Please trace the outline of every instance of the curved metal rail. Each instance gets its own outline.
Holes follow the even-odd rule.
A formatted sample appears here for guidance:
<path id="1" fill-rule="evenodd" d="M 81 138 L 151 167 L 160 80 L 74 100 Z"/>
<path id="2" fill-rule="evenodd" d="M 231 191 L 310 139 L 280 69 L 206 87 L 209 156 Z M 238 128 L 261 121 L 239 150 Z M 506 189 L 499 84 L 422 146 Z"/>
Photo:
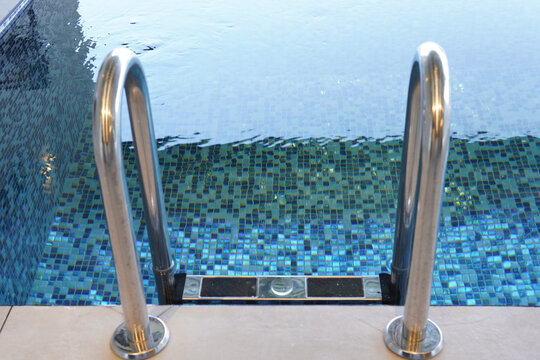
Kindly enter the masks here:
<path id="1" fill-rule="evenodd" d="M 450 96 L 448 63 L 443 49 L 435 43 L 428 42 L 419 46 L 413 62 L 409 86 L 404 143 L 402 159 L 392 273 L 392 286 L 399 303 L 405 305 L 404 315 L 391 321 L 386 331 L 385 342 L 390 349 L 400 356 L 417 359 L 428 358 L 436 355 L 442 348 L 442 335 L 437 326 L 428 319 L 434 261 L 443 187 L 449 144 L 449 126 Z"/>
<path id="2" fill-rule="evenodd" d="M 135 241 L 129 198 L 124 171 L 121 141 L 120 117 L 122 94 L 125 89 L 136 153 L 147 227 L 160 303 L 171 303 L 174 281 L 173 269 L 175 264 L 170 256 L 166 217 L 158 168 L 157 155 L 147 86 L 141 64 L 132 51 L 125 49 L 116 49 L 106 57 L 100 69 L 94 94 L 93 121 L 93 140 L 95 157 L 113 253 L 121 301 L 125 318 L 125 322 L 116 330 L 111 343 L 116 354 L 124 358 L 137 359 L 149 357 L 163 349 L 168 341 L 168 330 L 162 321 L 147 314 L 146 305 Z"/>

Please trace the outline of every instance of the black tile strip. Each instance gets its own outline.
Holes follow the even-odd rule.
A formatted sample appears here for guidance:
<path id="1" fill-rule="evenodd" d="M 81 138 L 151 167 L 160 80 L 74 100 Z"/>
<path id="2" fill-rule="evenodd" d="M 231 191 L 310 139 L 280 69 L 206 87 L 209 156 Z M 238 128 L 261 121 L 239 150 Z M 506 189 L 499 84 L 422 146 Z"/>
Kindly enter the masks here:
<path id="1" fill-rule="evenodd" d="M 356 298 L 364 297 L 363 283 L 362 278 L 337 278 L 333 277 L 323 278 L 312 277 L 307 279 L 307 291 L 308 297 L 358 297 Z"/>
<path id="2" fill-rule="evenodd" d="M 202 283 L 201 292 L 201 297 L 255 297 L 257 293 L 257 278 L 251 277 L 217 277 L 215 278 L 204 278 Z"/>

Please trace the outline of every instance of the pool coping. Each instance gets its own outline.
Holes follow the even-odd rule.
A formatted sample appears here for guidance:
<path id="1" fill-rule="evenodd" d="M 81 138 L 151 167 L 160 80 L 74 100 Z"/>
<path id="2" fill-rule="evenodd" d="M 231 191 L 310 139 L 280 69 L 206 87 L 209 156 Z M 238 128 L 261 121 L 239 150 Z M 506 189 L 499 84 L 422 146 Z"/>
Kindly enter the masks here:
<path id="1" fill-rule="evenodd" d="M 6 7 L 2 6 L 0 9 L 0 39 L 5 32 L 10 26 L 17 17 L 29 4 L 33 2 L 33 0 L 21 0 L 19 1 L 14 1 L 15 5 L 11 9 L 6 11 Z M 8 6 L 7 4 L 4 6 Z"/>
<path id="2" fill-rule="evenodd" d="M 167 347 L 153 359 L 191 358 L 196 359 L 271 359 L 276 358 L 299 359 L 399 359 L 386 349 L 383 340 L 383 332 L 388 322 L 403 311 L 403 307 L 385 306 L 203 306 L 149 306 L 149 312 L 163 319 L 169 326 L 171 339 Z M 9 314 L 0 336 L 0 352 L 9 359 L 25 359 L 34 357 L 37 352 L 42 359 L 116 359 L 108 346 L 113 331 L 123 320 L 120 306 L 84 306 L 78 307 L 16 306 L 12 307 L 0 307 L 0 314 Z M 534 358 L 540 351 L 537 327 L 540 317 L 540 307 L 474 307 L 436 306 L 430 308 L 430 318 L 442 328 L 445 345 L 437 359 L 451 359 Z"/>

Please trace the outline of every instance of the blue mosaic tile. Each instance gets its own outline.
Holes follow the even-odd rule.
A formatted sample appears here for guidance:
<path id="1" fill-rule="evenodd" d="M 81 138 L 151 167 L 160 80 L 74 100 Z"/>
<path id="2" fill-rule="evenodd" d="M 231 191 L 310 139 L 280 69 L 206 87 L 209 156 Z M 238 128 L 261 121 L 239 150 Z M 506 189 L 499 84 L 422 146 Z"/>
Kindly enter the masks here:
<path id="1" fill-rule="evenodd" d="M 67 172 L 67 167 L 75 150 L 83 123 L 89 114 L 92 89 L 92 75 L 86 59 L 85 41 L 79 25 L 65 20 L 77 16 L 77 4 L 63 0 L 65 6 L 54 12 L 49 11 L 54 2 L 48 1 L 36 1 L 30 3 L 3 33 L 0 39 L 0 274 L 0 304 L 25 304 L 36 269 L 39 263 Z"/>
<path id="2" fill-rule="evenodd" d="M 206 146 L 200 143 L 171 146 L 160 151 L 159 155 L 172 247 L 179 271 L 197 275 L 373 275 L 386 271 L 391 257 L 402 140 L 378 141 L 360 138 L 356 141 L 326 140 L 289 141 L 287 147 L 275 146 L 279 138 L 250 143 Z M 433 305 L 509 305 L 540 306 L 540 288 L 538 284 L 539 246 L 538 225 L 540 140 L 532 136 L 498 141 L 472 142 L 455 139 L 451 145 L 445 185 L 432 297 Z M 91 146 L 87 144 L 64 187 L 65 211 L 59 210 L 32 291 L 31 304 L 97 304 L 116 303 L 118 298 L 97 178 L 93 164 Z M 124 147 L 127 174 L 148 302 L 156 303 L 147 236 L 144 228 L 142 201 L 139 194 L 133 149 L 129 142 Z"/>

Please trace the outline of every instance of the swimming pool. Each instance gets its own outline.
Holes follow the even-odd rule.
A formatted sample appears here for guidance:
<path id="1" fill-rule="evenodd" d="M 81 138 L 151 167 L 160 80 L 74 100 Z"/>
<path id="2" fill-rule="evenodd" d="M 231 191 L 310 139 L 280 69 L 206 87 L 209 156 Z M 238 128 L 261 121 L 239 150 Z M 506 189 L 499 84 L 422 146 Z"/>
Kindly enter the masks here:
<path id="1" fill-rule="evenodd" d="M 237 2 L 178 4 L 165 2 L 151 12 L 143 2 L 107 15 L 92 13 L 99 5 L 60 3 L 35 0 L 3 37 L 2 80 L 2 160 L 2 243 L 0 302 L 7 304 L 117 304 L 118 295 L 92 152 L 90 129 L 90 106 L 95 68 L 110 49 L 124 45 L 139 53 L 149 82 L 173 252 L 181 270 L 191 274 L 249 275 L 374 275 L 387 270 L 392 246 L 408 74 L 415 46 L 428 39 L 438 41 L 447 51 L 452 79 L 452 140 L 446 177 L 432 297 L 432 304 L 539 306 L 540 302 L 539 261 L 540 185 L 540 99 L 533 91 L 540 86 L 536 59 L 540 53 L 537 3 L 514 7 L 486 2 L 481 5 L 455 3 L 439 10 L 421 2 L 409 8 L 402 4 L 298 4 L 263 3 L 255 7 Z M 127 130 L 124 147 L 127 171 L 148 301 L 156 303 L 136 178 L 134 153 Z M 492 23 L 506 23 L 503 31 Z"/>

